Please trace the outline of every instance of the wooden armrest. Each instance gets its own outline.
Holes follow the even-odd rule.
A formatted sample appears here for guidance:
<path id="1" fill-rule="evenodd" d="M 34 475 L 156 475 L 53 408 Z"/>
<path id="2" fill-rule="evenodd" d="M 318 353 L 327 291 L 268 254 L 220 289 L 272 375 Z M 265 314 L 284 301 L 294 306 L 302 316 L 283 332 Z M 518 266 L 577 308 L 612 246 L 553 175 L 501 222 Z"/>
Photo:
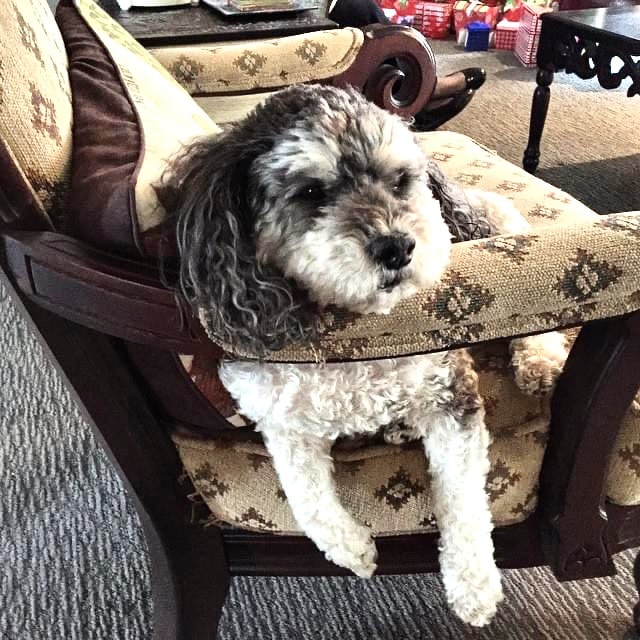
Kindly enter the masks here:
<path id="1" fill-rule="evenodd" d="M 569 580 L 615 574 L 612 557 L 615 549 L 608 533 L 605 489 L 610 457 L 614 448 L 622 420 L 640 384 L 640 310 L 629 315 L 593 322 L 583 328 L 571 351 L 552 398 L 550 436 L 540 476 L 540 509 L 546 526 L 545 537 L 549 561 L 558 579 Z"/>
<path id="2" fill-rule="evenodd" d="M 422 34 L 414 29 L 399 25 L 370 25 L 364 29 L 364 44 L 352 66 L 340 75 L 334 77 L 331 82 L 335 86 L 351 85 L 363 91 L 367 98 L 386 110 L 404 117 L 411 117 L 420 111 L 428 102 L 435 88 L 437 78 L 435 57 L 430 46 Z M 402 70 L 393 65 L 386 64 L 391 58 L 401 65 Z"/>
<path id="3" fill-rule="evenodd" d="M 0 235 L 0 248 L 9 277 L 24 295 L 38 305 L 60 316 L 103 333 L 135 342 L 157 346 L 172 351 L 192 353 L 206 351 L 219 358 L 221 352 L 205 335 L 199 322 L 188 310 L 183 309 L 174 293 L 163 284 L 160 272 L 156 266 L 103 252 L 67 236 L 51 232 L 12 232 Z M 168 272 L 165 277 L 170 281 L 174 275 Z"/>

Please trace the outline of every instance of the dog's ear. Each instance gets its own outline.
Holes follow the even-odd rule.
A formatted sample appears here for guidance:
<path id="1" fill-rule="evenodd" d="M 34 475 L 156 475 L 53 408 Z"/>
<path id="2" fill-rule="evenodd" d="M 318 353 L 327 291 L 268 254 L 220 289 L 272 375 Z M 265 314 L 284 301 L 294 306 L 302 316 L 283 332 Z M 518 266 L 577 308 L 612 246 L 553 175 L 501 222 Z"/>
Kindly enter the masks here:
<path id="1" fill-rule="evenodd" d="M 455 242 L 484 238 L 490 235 L 490 227 L 481 212 L 474 211 L 463 190 L 459 185 L 445 177 L 435 161 L 429 158 L 427 164 L 427 171 L 429 182 L 429 186 L 435 199 L 440 203 L 441 213 Z"/>
<path id="2" fill-rule="evenodd" d="M 315 335 L 318 320 L 315 310 L 293 283 L 269 267 L 258 264 L 256 257 L 255 232 L 256 217 L 252 207 L 250 168 L 262 142 L 254 142 L 231 130 L 214 137 L 198 140 L 190 145 L 170 163 L 159 190 L 163 204 L 175 222 L 177 245 L 180 259 L 179 282 L 181 293 L 199 314 L 211 337 L 226 348 L 260 356 L 267 351 L 280 349 L 287 344 L 311 338 Z"/>

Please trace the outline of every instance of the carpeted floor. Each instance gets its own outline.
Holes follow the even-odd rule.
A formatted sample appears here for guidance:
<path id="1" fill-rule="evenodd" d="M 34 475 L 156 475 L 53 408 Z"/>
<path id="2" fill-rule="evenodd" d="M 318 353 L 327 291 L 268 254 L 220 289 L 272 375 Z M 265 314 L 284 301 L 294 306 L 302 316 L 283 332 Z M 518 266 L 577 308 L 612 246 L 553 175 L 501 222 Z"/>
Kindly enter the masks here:
<path id="1" fill-rule="evenodd" d="M 150 603 L 148 564 L 138 520 L 120 484 L 49 362 L 0 286 L 0 639 L 11 640 L 144 640 L 150 638 Z M 381 640 L 474 638 L 488 640 L 612 640 L 622 638 L 635 597 L 631 576 L 631 553 L 618 556 L 618 576 L 585 583 L 558 585 L 546 569 L 505 572 L 506 600 L 493 624 L 481 632 L 468 629 L 448 614 L 438 576 L 388 577 L 365 581 L 354 579 L 234 579 L 219 636 L 225 640 Z M 640 158 L 638 99 L 629 100 L 620 92 L 608 93 L 561 77 L 554 88 L 540 175 L 571 192 L 601 212 L 640 209 L 640 190 L 636 187 Z M 470 135 L 518 163 L 525 143 L 534 72 L 518 67 L 508 53 L 462 54 L 451 43 L 435 43 L 441 73 L 481 63 L 490 71 L 490 79 L 469 108 L 448 127 Z"/>
<path id="2" fill-rule="evenodd" d="M 626 85 L 615 91 L 601 90 L 596 81 L 583 81 L 572 75 L 558 73 L 551 87 L 551 99 L 541 147 L 541 160 L 538 176 L 566 190 L 600 213 L 640 209 L 640 189 L 636 187 L 640 170 L 640 137 L 636 134 L 640 121 L 640 98 L 626 98 Z M 534 91 L 536 70 L 523 68 L 511 53 L 503 51 L 467 53 L 449 41 L 433 41 L 439 76 L 468 66 L 484 66 L 488 74 L 487 81 L 464 111 L 444 127 L 473 137 L 514 163 L 520 164 L 527 140 L 532 96 Z"/>

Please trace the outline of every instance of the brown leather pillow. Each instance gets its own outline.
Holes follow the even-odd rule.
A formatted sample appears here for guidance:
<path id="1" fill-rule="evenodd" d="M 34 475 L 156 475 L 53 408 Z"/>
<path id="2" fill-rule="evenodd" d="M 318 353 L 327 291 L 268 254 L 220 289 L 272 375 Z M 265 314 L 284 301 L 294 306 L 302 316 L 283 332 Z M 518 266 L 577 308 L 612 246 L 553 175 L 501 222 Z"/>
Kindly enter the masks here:
<path id="1" fill-rule="evenodd" d="M 113 20 L 90 0 L 61 0 L 55 15 L 68 52 L 74 120 L 74 139 L 70 186 L 67 202 L 66 232 L 89 243 L 127 255 L 152 257 L 158 254 L 166 213 L 158 201 L 153 185 L 159 181 L 166 161 L 193 137 L 218 132 L 216 126 L 156 60 Z M 166 242 L 161 251 L 167 253 Z"/>

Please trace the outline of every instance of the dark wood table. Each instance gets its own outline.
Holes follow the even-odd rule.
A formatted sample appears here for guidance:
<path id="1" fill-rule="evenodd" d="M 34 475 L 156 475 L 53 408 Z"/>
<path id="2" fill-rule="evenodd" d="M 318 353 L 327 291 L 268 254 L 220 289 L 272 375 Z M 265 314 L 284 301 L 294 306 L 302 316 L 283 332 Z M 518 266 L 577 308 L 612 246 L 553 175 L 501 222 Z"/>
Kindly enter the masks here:
<path id="1" fill-rule="evenodd" d="M 610 89 L 618 88 L 623 80 L 630 78 L 631 84 L 626 95 L 630 97 L 640 94 L 640 61 L 633 58 L 640 56 L 640 6 L 624 8 L 607 8 L 576 11 L 562 11 L 543 15 L 537 61 L 538 65 L 537 84 L 533 99 L 528 143 L 524 154 L 523 167 L 532 174 L 538 166 L 540 141 L 547 113 L 550 96 L 550 88 L 555 72 L 562 70 L 575 74 L 582 79 L 590 79 L 596 77 L 603 88 Z M 610 65 L 614 59 L 623 65 L 614 73 Z"/>
<path id="2" fill-rule="evenodd" d="M 145 47 L 220 42 L 224 41 L 276 37 L 334 28 L 338 25 L 327 17 L 328 0 L 318 0 L 318 9 L 291 13 L 264 14 L 259 17 L 243 16 L 235 18 L 224 16 L 207 5 L 147 9 L 139 8 L 122 11 L 115 0 L 97 0 L 97 4 L 122 26 L 139 42 Z"/>

